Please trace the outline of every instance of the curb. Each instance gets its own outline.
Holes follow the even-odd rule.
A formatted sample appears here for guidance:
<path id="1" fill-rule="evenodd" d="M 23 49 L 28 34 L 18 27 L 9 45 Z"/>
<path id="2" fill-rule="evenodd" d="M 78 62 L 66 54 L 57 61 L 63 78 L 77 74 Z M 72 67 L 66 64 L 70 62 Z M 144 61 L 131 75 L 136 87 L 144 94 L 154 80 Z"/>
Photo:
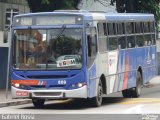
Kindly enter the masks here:
<path id="1" fill-rule="evenodd" d="M 9 101 L 0 103 L 0 109 L 2 107 L 13 106 L 25 104 L 32 103 L 32 100 L 18 100 L 16 101 Z"/>

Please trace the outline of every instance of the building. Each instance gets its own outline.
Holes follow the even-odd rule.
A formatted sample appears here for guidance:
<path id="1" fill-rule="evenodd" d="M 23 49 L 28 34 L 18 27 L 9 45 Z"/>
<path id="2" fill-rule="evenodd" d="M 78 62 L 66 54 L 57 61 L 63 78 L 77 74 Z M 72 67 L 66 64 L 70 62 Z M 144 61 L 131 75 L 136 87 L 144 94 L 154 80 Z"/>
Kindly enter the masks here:
<path id="1" fill-rule="evenodd" d="M 13 10 L 13 15 L 22 14 L 22 13 L 26 13 L 30 12 L 30 9 L 28 5 L 27 0 L 0 0 L 0 19 L 1 17 L 0 22 L 0 84 L 1 82 L 0 86 L 0 90 L 1 89 L 6 87 L 6 79 L 7 67 L 8 51 L 10 41 L 7 41 L 7 34 L 9 30 L 10 26 L 10 22 L 11 10 Z"/>

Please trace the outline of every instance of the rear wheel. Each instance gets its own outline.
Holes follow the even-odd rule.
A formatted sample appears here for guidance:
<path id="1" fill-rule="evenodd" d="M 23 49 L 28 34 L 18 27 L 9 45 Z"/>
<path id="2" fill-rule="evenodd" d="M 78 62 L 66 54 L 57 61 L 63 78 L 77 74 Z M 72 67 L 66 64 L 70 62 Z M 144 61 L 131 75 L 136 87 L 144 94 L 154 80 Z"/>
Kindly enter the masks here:
<path id="1" fill-rule="evenodd" d="M 142 77 L 140 72 L 138 70 L 137 72 L 137 77 L 136 82 L 136 86 L 133 90 L 132 93 L 133 91 L 132 96 L 132 97 L 136 98 L 140 96 L 141 92 L 142 81 Z"/>
<path id="2" fill-rule="evenodd" d="M 94 107 L 100 107 L 102 105 L 103 95 L 103 88 L 101 80 L 100 79 L 97 89 L 97 96 L 93 98 L 91 98 L 91 102 Z"/>
<path id="3" fill-rule="evenodd" d="M 32 99 L 32 102 L 35 108 L 42 108 L 44 106 L 45 100 L 46 99 Z"/>
<path id="4" fill-rule="evenodd" d="M 136 85 L 136 87 L 129 89 L 124 90 L 123 89 L 122 94 L 124 98 L 132 98 L 130 97 L 136 98 L 140 96 L 141 92 L 142 78 L 141 74 L 138 70 L 137 72 Z"/>

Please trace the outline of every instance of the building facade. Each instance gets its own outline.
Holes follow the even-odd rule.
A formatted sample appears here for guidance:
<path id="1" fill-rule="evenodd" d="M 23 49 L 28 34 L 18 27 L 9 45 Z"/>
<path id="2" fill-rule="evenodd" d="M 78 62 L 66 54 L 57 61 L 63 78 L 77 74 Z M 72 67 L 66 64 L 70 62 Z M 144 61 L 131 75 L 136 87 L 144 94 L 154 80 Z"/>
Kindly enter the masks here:
<path id="1" fill-rule="evenodd" d="M 10 26 L 11 10 L 13 10 L 13 15 L 21 14 L 25 13 L 29 13 L 30 11 L 30 9 L 28 5 L 27 0 L 0 0 L 0 89 L 4 89 L 6 87 L 7 71 L 7 67 L 8 51 L 10 41 L 7 40 L 7 36 L 10 29 L 9 30 Z"/>

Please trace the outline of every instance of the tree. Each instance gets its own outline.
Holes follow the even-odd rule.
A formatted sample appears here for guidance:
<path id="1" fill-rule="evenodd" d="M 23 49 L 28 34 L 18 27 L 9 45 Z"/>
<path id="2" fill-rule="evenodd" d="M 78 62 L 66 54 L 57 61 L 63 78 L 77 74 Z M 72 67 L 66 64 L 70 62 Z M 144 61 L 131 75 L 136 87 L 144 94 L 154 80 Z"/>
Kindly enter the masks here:
<path id="1" fill-rule="evenodd" d="M 81 0 L 27 0 L 30 8 L 32 11 L 33 12 L 45 12 L 52 11 L 60 9 L 78 9 L 77 7 Z"/>

